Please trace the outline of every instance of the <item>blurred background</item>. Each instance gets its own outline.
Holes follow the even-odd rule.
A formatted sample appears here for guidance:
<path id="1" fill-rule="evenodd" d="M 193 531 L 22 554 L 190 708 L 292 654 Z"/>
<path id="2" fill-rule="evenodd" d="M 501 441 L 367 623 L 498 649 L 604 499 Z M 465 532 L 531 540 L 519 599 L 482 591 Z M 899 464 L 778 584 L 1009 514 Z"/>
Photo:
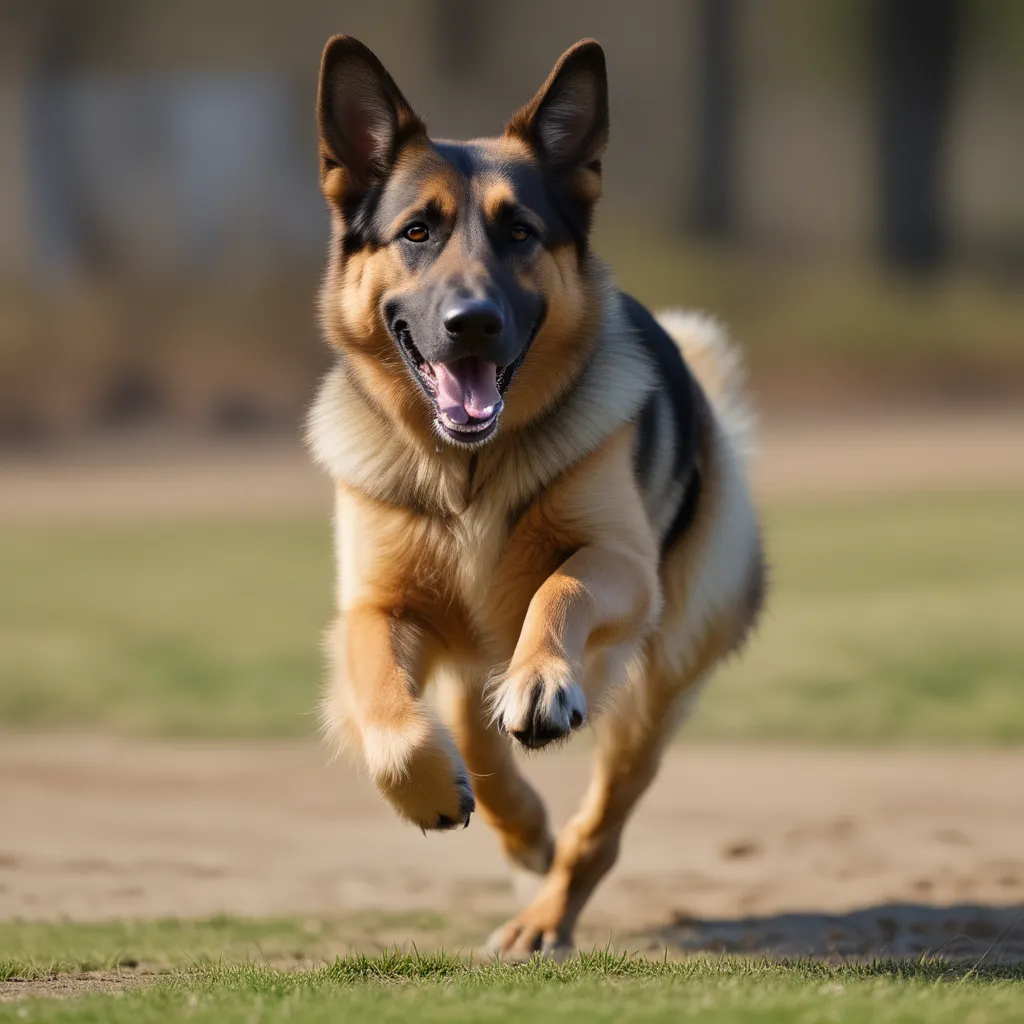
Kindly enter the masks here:
<path id="1" fill-rule="evenodd" d="M 438 136 L 489 134 L 535 89 L 562 48 L 582 35 L 597 35 L 608 48 L 614 118 L 598 244 L 625 285 L 648 302 L 711 307 L 728 321 L 751 353 L 759 392 L 768 408 L 937 401 L 960 404 L 1019 399 L 1024 378 L 1021 284 L 1024 270 L 1024 140 L 1024 13 L 1013 0 L 826 0 L 725 0 L 493 4 L 462 0 L 360 4 L 302 0 L 285 8 L 258 0 L 136 4 L 123 0 L 5 0 L 0 20 L 0 444 L 36 444 L 137 427 L 196 432 L 294 431 L 325 358 L 309 311 L 325 248 L 327 220 L 318 191 L 313 107 L 319 51 L 328 35 L 341 28 L 371 43 Z"/>
<path id="2" fill-rule="evenodd" d="M 347 31 L 372 46 L 437 136 L 490 135 L 538 86 L 563 48 L 586 35 L 605 44 L 611 80 L 612 130 L 596 244 L 622 285 L 648 304 L 706 308 L 723 319 L 746 352 L 764 431 L 755 473 L 775 585 L 761 635 L 709 690 L 686 735 L 711 744 L 753 744 L 756 756 L 690 764 L 699 779 L 723 779 L 735 762 L 752 768 L 730 791 L 738 818 L 724 820 L 713 841 L 650 825 L 648 856 L 625 867 L 617 906 L 647 906 L 654 921 L 679 891 L 700 893 L 680 910 L 729 917 L 786 908 L 1024 900 L 1024 835 L 1010 830 L 1009 779 L 1024 772 L 1015 748 L 993 763 L 978 750 L 1024 742 L 1024 3 L 1008 0 L 566 0 L 560 2 L 231 0 L 3 0 L 0 4 L 0 781 L 9 784 L 0 824 L 0 918 L 376 907 L 384 897 L 372 871 L 301 873 L 309 850 L 344 846 L 345 828 L 359 828 L 371 860 L 415 842 L 370 793 L 362 804 L 319 808 L 342 831 L 268 854 L 247 876 L 259 799 L 310 811 L 308 789 L 324 785 L 313 711 L 322 674 L 319 635 L 331 612 L 330 485 L 308 464 L 300 420 L 329 358 L 312 312 L 328 234 L 318 189 L 314 105 L 319 54 L 328 35 Z M 732 834 L 768 806 L 766 782 L 808 799 L 761 823 L 805 836 L 807 848 Z M 171 826 L 139 811 L 152 792 L 183 801 Z M 426 907 L 447 906 L 454 892 L 409 884 L 399 894 Z M 849 781 L 864 777 L 880 800 L 898 782 L 902 811 L 882 811 Z M 407 875 L 451 871 L 447 855 L 409 854 Z M 224 788 L 222 803 L 202 811 L 196 765 Z M 583 767 L 553 778 L 556 806 L 566 810 Z M 287 740 L 307 745 L 307 767 L 272 760 Z M 848 816 L 812 781 L 847 783 Z M 309 891 L 267 880 L 287 862 Z M 500 871 L 494 849 L 485 869 L 462 854 L 459 871 Z M 661 805 L 689 790 L 669 773 Z M 921 814 L 916 839 L 891 828 Z M 185 897 L 172 866 L 194 867 Z M 265 793 L 241 793 L 244 778 L 257 778 Z M 114 863 L 118 885 L 94 865 Z"/>

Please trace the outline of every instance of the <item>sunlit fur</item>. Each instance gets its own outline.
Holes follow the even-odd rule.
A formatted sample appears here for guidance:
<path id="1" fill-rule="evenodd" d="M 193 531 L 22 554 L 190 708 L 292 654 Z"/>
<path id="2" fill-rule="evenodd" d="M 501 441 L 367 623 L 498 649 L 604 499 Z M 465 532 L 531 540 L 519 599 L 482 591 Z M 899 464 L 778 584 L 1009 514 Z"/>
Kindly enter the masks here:
<path id="1" fill-rule="evenodd" d="M 743 395 L 740 363 L 722 330 L 708 318 L 672 312 L 661 319 L 699 385 L 693 393 L 696 439 L 691 466 L 663 375 L 605 268 L 585 244 L 543 247 L 517 271 L 522 285 L 542 295 L 547 315 L 505 397 L 505 409 L 495 438 L 471 452 L 438 436 L 431 406 L 400 354 L 381 312 L 389 296 L 417 287 L 416 276 L 390 244 L 346 250 L 337 179 L 323 175 L 335 231 L 319 306 L 326 339 L 340 355 L 310 410 L 308 434 L 314 456 L 336 483 L 337 618 L 326 639 L 331 673 L 323 704 L 324 729 L 332 744 L 350 749 L 397 813 L 423 830 L 467 825 L 474 806 L 497 831 L 512 865 L 539 878 L 536 896 L 491 939 L 490 948 L 508 957 L 569 948 L 577 915 L 615 858 L 628 813 L 656 773 L 661 750 L 715 664 L 742 645 L 760 610 L 765 580 L 759 530 L 746 473 L 753 421 Z M 587 725 L 595 727 L 598 751 L 594 777 L 580 809 L 557 838 L 550 833 L 542 801 L 515 769 L 510 736 L 535 747 Z M 389 174 L 415 175 L 420 189 L 440 204 L 489 216 L 514 197 L 515 182 L 495 174 L 469 181 L 441 163 L 424 137 L 402 148 Z M 543 105 L 536 97 L 514 116 L 506 136 L 476 144 L 534 161 L 529 121 Z M 586 43 L 565 55 L 544 88 L 560 88 L 564 68 L 604 71 L 594 44 Z M 592 204 L 600 190 L 599 163 L 589 157 L 572 172 L 576 200 Z M 565 119 L 574 94 L 560 90 L 553 116 Z M 604 141 L 592 132 L 586 142 L 598 155 Z M 665 546 L 672 522 L 684 529 Z M 558 123 L 546 137 L 561 145 Z M 442 258 L 459 261 L 455 247 Z"/>

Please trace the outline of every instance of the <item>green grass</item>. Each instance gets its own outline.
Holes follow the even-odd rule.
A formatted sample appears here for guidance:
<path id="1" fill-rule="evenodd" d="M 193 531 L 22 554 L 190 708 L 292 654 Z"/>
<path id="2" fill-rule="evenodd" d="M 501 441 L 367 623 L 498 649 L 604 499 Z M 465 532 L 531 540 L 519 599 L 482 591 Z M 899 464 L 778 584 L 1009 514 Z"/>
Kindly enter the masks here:
<path id="1" fill-rule="evenodd" d="M 885 497 L 772 505 L 765 514 L 773 585 L 762 629 L 743 657 L 725 668 L 703 699 L 688 735 L 708 738 L 857 742 L 1020 743 L 1024 733 L 1024 493 Z M 92 727 L 129 733 L 222 736 L 312 735 L 316 725 L 312 711 L 323 674 L 319 637 L 330 615 L 331 560 L 327 522 L 244 522 L 215 524 L 81 525 L 6 525 L 0 535 L 0 724 L 19 728 Z"/>
<path id="2" fill-rule="evenodd" d="M 907 741 L 987 743 L 1020 743 L 1024 735 L 1024 494 L 892 497 L 768 508 L 766 539 L 774 582 L 762 628 L 742 657 L 728 665 L 707 692 L 691 724 L 690 735 L 715 738 L 833 741 L 865 743 Z"/>
<path id="3" fill-rule="evenodd" d="M 123 732 L 223 736 L 311 734 L 316 727 L 312 712 L 322 671 L 320 637 L 330 614 L 331 563 L 328 522 L 63 526 L 4 526 L 0 545 L 0 721 L 17 727 L 99 726 Z"/>
<path id="4" fill-rule="evenodd" d="M 525 965 L 476 964 L 443 954 L 425 955 L 393 953 L 371 958 L 355 955 L 310 971 L 286 972 L 255 964 L 209 966 L 165 976 L 118 993 L 59 1000 L 36 999 L 0 1005 L 0 1020 L 63 1021 L 145 1024 L 149 1022 L 185 1019 L 197 1022 L 259 1022 L 436 1021 L 673 1021 L 689 1019 L 726 1022 L 839 1021 L 885 1024 L 907 1022 L 992 1024 L 1019 1020 L 1024 996 L 1024 970 L 1011 968 L 965 972 L 939 962 L 831 966 L 812 962 L 780 963 L 734 958 L 702 958 L 672 963 L 601 953 L 579 956 L 560 966 L 537 959 Z"/>
<path id="5" fill-rule="evenodd" d="M 329 960 L 357 949 L 363 951 L 386 950 L 397 942 L 438 945 L 438 936 L 460 942 L 460 928 L 443 915 L 430 911 L 391 913 L 365 911 L 338 918 L 287 918 L 255 920 L 221 916 L 203 920 L 164 919 L 76 923 L 0 921 L 0 981 L 13 979 L 36 980 L 68 973 L 125 969 L 152 972 L 250 961 L 280 966 Z"/>

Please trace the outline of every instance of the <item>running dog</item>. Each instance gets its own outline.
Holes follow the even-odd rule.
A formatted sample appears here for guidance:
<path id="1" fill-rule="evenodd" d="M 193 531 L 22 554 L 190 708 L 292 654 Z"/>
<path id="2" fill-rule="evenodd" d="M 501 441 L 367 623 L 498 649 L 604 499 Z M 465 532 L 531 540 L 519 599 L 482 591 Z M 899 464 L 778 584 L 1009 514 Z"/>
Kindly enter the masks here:
<path id="1" fill-rule="evenodd" d="M 492 937 L 489 948 L 506 957 L 565 953 L 583 905 L 615 860 L 626 819 L 655 775 L 665 745 L 714 665 L 740 646 L 758 617 L 766 587 L 762 546 L 745 463 L 751 428 L 738 359 L 721 329 L 704 316 L 675 312 L 656 317 L 616 286 L 589 243 L 610 124 L 605 59 L 598 42 L 584 39 L 564 53 L 536 95 L 512 115 L 501 136 L 464 142 L 434 140 L 377 57 L 356 39 L 337 35 L 324 48 L 318 94 L 320 178 L 333 229 L 319 307 L 323 330 L 337 357 L 310 411 L 308 433 L 314 456 L 335 481 L 336 618 L 327 638 L 331 676 L 321 710 L 329 742 L 356 752 L 377 788 L 399 815 L 424 831 L 461 828 L 477 809 L 498 834 L 511 865 L 539 881 L 532 901 Z M 583 804 L 556 838 L 541 799 L 516 769 L 513 747 L 539 750 L 590 724 L 595 732 L 596 764 Z"/>

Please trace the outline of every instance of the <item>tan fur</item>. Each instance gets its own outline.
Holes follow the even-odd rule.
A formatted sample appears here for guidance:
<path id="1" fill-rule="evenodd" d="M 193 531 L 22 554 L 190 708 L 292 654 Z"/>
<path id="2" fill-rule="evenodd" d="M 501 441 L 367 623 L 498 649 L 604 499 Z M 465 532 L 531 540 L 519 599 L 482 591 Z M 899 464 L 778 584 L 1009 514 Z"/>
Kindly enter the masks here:
<path id="1" fill-rule="evenodd" d="M 482 816 L 498 833 L 505 853 L 511 863 L 528 872 L 543 874 L 550 864 L 554 849 L 554 840 L 550 832 L 545 807 L 539 796 L 517 769 L 510 744 L 489 722 L 479 681 L 471 672 L 468 676 L 452 668 L 441 668 L 433 682 L 438 688 L 441 713 L 465 759 Z"/>
<path id="2" fill-rule="evenodd" d="M 700 383 L 697 469 L 703 486 L 690 524 L 668 552 L 660 544 L 688 483 L 673 478 L 675 454 L 669 449 L 653 452 L 651 486 L 643 491 L 635 467 L 640 411 L 664 383 L 636 336 L 608 273 L 594 257 L 569 245 L 540 250 L 520 282 L 544 297 L 547 316 L 508 392 L 497 436 L 471 454 L 438 440 L 431 407 L 412 378 L 379 314 L 383 301 L 418 283 L 390 245 L 339 256 L 345 179 L 326 152 L 323 187 L 333 212 L 335 237 L 320 304 L 324 332 L 344 358 L 326 379 L 309 416 L 309 437 L 315 456 L 336 481 L 337 618 L 326 639 L 332 672 L 322 708 L 326 734 L 361 758 L 371 779 L 401 816 L 425 830 L 467 824 L 473 803 L 495 829 L 511 862 L 543 879 L 536 898 L 492 939 L 503 956 L 567 948 L 584 902 L 614 861 L 627 815 L 656 772 L 662 749 L 714 664 L 742 643 L 763 597 L 763 558 L 745 467 L 750 422 L 726 339 L 710 321 L 673 313 L 664 320 Z M 534 740 L 566 735 L 592 720 L 598 733 L 595 773 L 584 803 L 555 840 L 540 798 L 516 770 L 505 733 Z M 494 218 L 516 197 L 500 172 L 472 184 L 438 166 L 410 113 L 402 113 L 413 136 L 391 173 L 410 176 L 446 215 Z M 544 89 L 511 120 L 505 138 L 478 142 L 521 158 L 529 152 L 530 122 Z M 445 274 L 471 276 L 483 272 L 453 241 L 438 258 Z M 577 195 L 596 200 L 601 178 L 596 160 L 575 171 Z M 659 437 L 668 436 L 673 420 L 666 407 L 657 412 Z M 439 715 L 424 698 L 430 685 L 437 688 Z"/>
<path id="3" fill-rule="evenodd" d="M 580 807 L 558 836 L 551 864 L 535 897 L 520 913 L 490 936 L 488 950 L 512 958 L 528 957 L 538 949 L 561 955 L 571 947 L 573 927 L 589 896 L 617 858 L 622 832 L 634 805 L 656 775 L 665 745 L 692 703 L 692 695 L 706 679 L 713 666 L 737 647 L 758 613 L 740 587 L 714 616 L 695 632 L 687 627 L 694 610 L 688 605 L 687 580 L 693 578 L 706 551 L 713 501 L 703 505 L 698 521 L 667 562 L 662 573 L 666 597 L 659 630 L 648 637 L 640 656 L 629 665 L 625 684 L 615 693 L 613 704 L 597 722 L 598 738 L 593 777 Z M 675 626 L 692 640 L 681 665 Z M 714 466 L 715 452 L 704 452 L 705 468 Z M 752 578 L 760 573 L 760 559 L 749 567 Z M 722 483 L 712 477 L 709 488 L 713 495 Z"/>

